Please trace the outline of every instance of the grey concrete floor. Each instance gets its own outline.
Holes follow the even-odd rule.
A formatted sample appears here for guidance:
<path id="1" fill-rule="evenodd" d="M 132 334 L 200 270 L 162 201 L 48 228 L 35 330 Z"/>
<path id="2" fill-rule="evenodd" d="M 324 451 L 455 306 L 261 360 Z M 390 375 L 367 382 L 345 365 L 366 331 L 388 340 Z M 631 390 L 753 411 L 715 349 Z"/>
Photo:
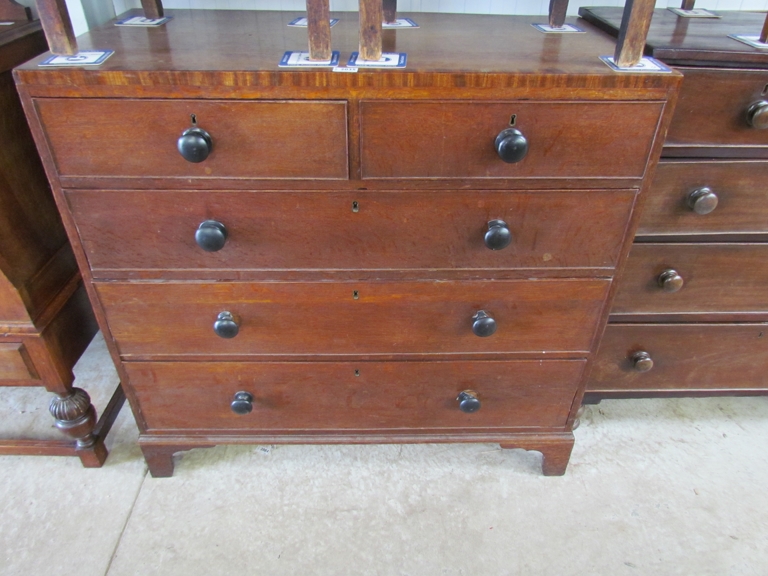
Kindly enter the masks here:
<path id="1" fill-rule="evenodd" d="M 137 430 L 126 406 L 107 442 L 112 453 L 103 469 L 83 469 L 76 458 L 0 457 L 0 575 L 338 575 L 351 574 L 428 576 L 435 575 L 764 575 L 768 573 L 768 398 L 728 398 L 710 399 L 607 401 L 586 411 L 567 474 L 559 478 L 541 477 L 539 453 L 500 450 L 494 445 L 341 446 L 225 447 L 188 452 L 178 460 L 174 478 L 151 479 L 136 444 Z M 47 414 L 48 393 L 32 389 L 0 389 L 0 435 L 24 428 L 41 436 L 55 433 Z M 90 391 L 98 408 L 105 404 L 117 380 L 101 338 L 96 339 L 76 368 L 79 383 Z"/>

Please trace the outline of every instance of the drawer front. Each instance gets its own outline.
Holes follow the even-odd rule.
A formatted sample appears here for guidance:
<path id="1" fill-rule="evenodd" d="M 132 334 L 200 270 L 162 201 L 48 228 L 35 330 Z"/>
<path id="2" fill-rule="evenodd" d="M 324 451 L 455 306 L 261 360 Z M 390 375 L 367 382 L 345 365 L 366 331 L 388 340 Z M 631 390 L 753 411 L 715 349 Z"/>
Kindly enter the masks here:
<path id="1" fill-rule="evenodd" d="M 149 429 L 175 429 L 196 428 L 271 433 L 322 430 L 330 431 L 411 429 L 415 432 L 442 431 L 446 429 L 564 427 L 584 366 L 583 360 L 543 361 L 426 362 L 294 363 L 152 363 L 132 362 L 124 364 Z M 475 413 L 464 413 L 459 408 L 458 395 L 465 390 L 476 392 L 481 407 Z M 252 396 L 251 413 L 237 414 L 229 406 L 237 392 L 247 392 Z"/>
<path id="2" fill-rule="evenodd" d="M 715 147 L 727 146 L 763 149 L 761 155 L 768 154 L 768 131 L 750 127 L 747 121 L 747 113 L 752 104 L 765 99 L 764 91 L 768 81 L 768 70 L 720 70 L 681 68 L 684 78 L 673 118 L 668 133 L 665 146 L 692 146 Z"/>
<path id="3" fill-rule="evenodd" d="M 768 311 L 768 268 L 765 264 L 768 259 L 768 245 L 756 244 L 642 244 L 633 245 L 626 267 L 622 273 L 612 313 L 688 313 L 755 312 Z M 682 279 L 682 287 L 675 292 L 667 292 L 660 286 L 659 278 L 667 270 L 674 270 Z"/>
<path id="4" fill-rule="evenodd" d="M 663 103 L 510 102 L 496 103 L 448 102 L 365 101 L 361 103 L 362 145 L 362 173 L 364 178 L 542 178 L 639 177 L 643 175 L 663 107 Z M 501 161 L 495 147 L 496 138 L 502 130 L 509 128 L 514 115 L 514 128 L 522 132 L 528 144 L 527 155 L 516 164 Z"/>
<path id="5" fill-rule="evenodd" d="M 39 378 L 35 370 L 31 359 L 22 343 L 0 343 L 0 386 L 4 382 L 37 381 Z"/>
<path id="6" fill-rule="evenodd" d="M 230 193 L 170 192 L 77 191 L 66 193 L 95 276 L 119 277 L 121 270 L 147 270 L 159 274 L 168 269 L 219 270 L 223 279 L 242 269 L 302 270 L 319 269 L 352 270 L 413 269 L 614 268 L 634 200 L 634 191 L 567 193 L 449 192 L 234 192 Z M 224 225 L 227 234 L 222 248 L 209 253 L 196 244 L 196 233 L 201 223 L 212 220 Z M 491 245 L 502 238 L 505 226 L 511 234 L 511 244 L 495 251 L 486 246 L 485 235 Z M 504 226 L 487 224 L 502 219 Z M 225 239 L 219 230 L 216 239 Z"/>
<path id="7" fill-rule="evenodd" d="M 210 283 L 96 283 L 113 334 L 124 357 L 170 354 L 300 355 L 305 354 L 399 354 L 582 351 L 589 350 L 609 284 L 608 280 L 528 280 L 514 281 L 328 282 Z M 221 338 L 212 329 L 221 312 L 231 312 L 240 329 L 234 338 Z M 482 310 L 496 321 L 496 333 L 485 337 L 475 336 L 473 316 Z"/>
<path id="8" fill-rule="evenodd" d="M 768 389 L 768 372 L 764 369 L 768 363 L 768 324 L 718 325 L 709 324 L 663 325 L 611 325 L 606 329 L 597 357 L 591 370 L 587 386 L 587 392 L 602 392 L 724 390 Z M 650 367 L 647 359 L 636 364 L 633 358 L 640 352 L 645 352 L 652 363 Z"/>
<path id="9" fill-rule="evenodd" d="M 180 100 L 37 99 L 35 103 L 53 152 L 60 176 L 111 176 L 132 177 L 287 178 L 344 179 L 348 177 L 346 124 L 346 103 L 327 101 L 216 101 Z M 212 150 L 205 161 L 194 163 L 185 160 L 177 149 L 177 141 L 184 131 L 191 127 L 191 115 L 195 115 L 198 127 L 209 133 L 212 141 Z"/>
<path id="10" fill-rule="evenodd" d="M 668 234 L 672 235 L 731 234 L 750 233 L 759 234 L 768 232 L 768 190 L 765 185 L 768 180 L 768 162 L 759 161 L 727 162 L 697 161 L 662 161 L 659 165 L 651 188 L 646 196 L 637 235 Z"/>

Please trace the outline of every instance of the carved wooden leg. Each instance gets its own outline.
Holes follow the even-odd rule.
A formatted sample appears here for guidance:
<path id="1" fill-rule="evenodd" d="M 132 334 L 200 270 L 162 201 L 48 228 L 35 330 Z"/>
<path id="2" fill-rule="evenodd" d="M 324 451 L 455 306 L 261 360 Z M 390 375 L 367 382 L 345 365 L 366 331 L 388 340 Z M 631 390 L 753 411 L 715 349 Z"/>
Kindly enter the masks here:
<path id="1" fill-rule="evenodd" d="M 538 451 L 543 454 L 542 469 L 544 476 L 560 476 L 564 475 L 568 464 L 574 443 L 574 437 L 572 433 L 559 433 L 557 434 L 516 438 L 515 442 L 504 442 L 499 444 L 502 449 L 520 449 Z"/>
<path id="2" fill-rule="evenodd" d="M 569 0 L 550 0 L 549 9 L 549 25 L 554 28 L 561 28 L 563 27 L 569 2 Z"/>
<path id="3" fill-rule="evenodd" d="M 75 440 L 78 455 L 84 467 L 98 467 L 102 466 L 107 456 L 107 451 L 102 439 L 96 437 L 93 432 L 97 421 L 95 409 L 91 403 L 89 395 L 83 390 L 78 388 L 72 388 L 69 394 L 54 397 L 50 403 L 49 410 L 55 420 L 55 426 L 63 433 Z"/>
<path id="4" fill-rule="evenodd" d="M 150 473 L 154 478 L 171 477 L 174 471 L 173 455 L 182 449 L 174 446 L 150 445 L 141 445 L 141 449 L 148 466 Z"/>
<path id="5" fill-rule="evenodd" d="M 626 0 L 621 26 L 619 31 L 614 59 L 618 67 L 631 67 L 639 63 L 643 55 L 651 20 L 655 6 L 655 0 Z"/>

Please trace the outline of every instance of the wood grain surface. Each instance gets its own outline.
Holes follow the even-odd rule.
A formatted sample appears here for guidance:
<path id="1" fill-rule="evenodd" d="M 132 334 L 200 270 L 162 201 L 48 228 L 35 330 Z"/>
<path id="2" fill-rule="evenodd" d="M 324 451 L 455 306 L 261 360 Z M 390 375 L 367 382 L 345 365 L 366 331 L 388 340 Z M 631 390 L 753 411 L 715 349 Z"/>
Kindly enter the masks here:
<path id="1" fill-rule="evenodd" d="M 127 363 L 126 368 L 136 389 L 149 430 L 184 430 L 205 429 L 208 433 L 218 430 L 246 430 L 253 434 L 310 431 L 383 431 L 390 430 L 419 432 L 500 428 L 521 428 L 564 427 L 584 364 L 584 360 L 549 361 L 472 362 L 447 361 L 391 363 L 370 362 L 270 363 L 201 363 L 195 362 Z M 460 410 L 456 398 L 460 392 L 468 389 L 476 391 L 482 406 L 476 413 L 465 414 Z M 234 393 L 245 390 L 253 395 L 253 411 L 244 415 L 235 414 L 230 408 Z"/>

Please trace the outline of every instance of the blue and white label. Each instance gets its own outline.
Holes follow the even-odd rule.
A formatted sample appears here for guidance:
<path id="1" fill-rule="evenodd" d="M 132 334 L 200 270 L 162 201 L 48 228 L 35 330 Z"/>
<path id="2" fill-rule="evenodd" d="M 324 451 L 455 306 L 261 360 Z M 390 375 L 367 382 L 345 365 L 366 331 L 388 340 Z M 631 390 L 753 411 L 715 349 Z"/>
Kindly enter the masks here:
<path id="1" fill-rule="evenodd" d="M 764 50 L 768 50 L 768 43 L 764 43 L 760 42 L 758 35 L 730 35 L 728 37 L 758 49 Z"/>
<path id="2" fill-rule="evenodd" d="M 288 26 L 293 27 L 308 27 L 308 17 L 300 17 L 295 19 L 288 23 Z M 330 21 L 330 27 L 332 27 L 338 23 L 339 19 L 332 18 Z"/>
<path id="3" fill-rule="evenodd" d="M 547 24 L 539 24 L 535 23 L 531 25 L 541 32 L 546 33 L 553 33 L 557 34 L 570 33 L 586 33 L 583 29 L 571 24 L 565 24 L 561 27 L 553 27 Z"/>
<path id="4" fill-rule="evenodd" d="M 703 9 L 694 9 L 686 10 L 679 8 L 668 8 L 668 10 L 683 18 L 721 18 L 721 16 L 707 10 Z"/>
<path id="5" fill-rule="evenodd" d="M 650 72 L 665 73 L 671 73 L 672 69 L 656 59 L 648 57 L 643 57 L 635 66 L 621 67 L 616 65 L 614 57 L 610 56 L 600 56 L 600 59 L 607 65 L 614 70 L 619 72 L 634 73 L 646 73 Z"/>
<path id="6" fill-rule="evenodd" d="M 115 52 L 111 50 L 106 51 L 83 51 L 71 56 L 51 56 L 40 62 L 38 66 L 91 66 L 100 65 Z"/>
<path id="7" fill-rule="evenodd" d="M 383 53 L 381 58 L 376 61 L 367 61 L 359 58 L 359 52 L 353 52 L 350 57 L 347 63 L 347 67 L 374 68 L 405 68 L 407 61 L 407 53 Z"/>
<path id="8" fill-rule="evenodd" d="M 336 51 L 332 51 L 332 56 L 330 60 L 325 60 L 321 61 L 315 60 L 310 60 L 309 52 L 286 51 L 279 64 L 280 67 L 334 67 L 338 65 L 340 58 L 340 52 Z"/>
<path id="9" fill-rule="evenodd" d="M 162 25 L 169 21 L 171 17 L 151 19 L 140 16 L 135 16 L 115 22 L 115 26 L 138 27 L 157 27 Z"/>
<path id="10" fill-rule="evenodd" d="M 392 22 L 382 22 L 382 29 L 412 29 L 419 28 L 419 26 L 416 22 L 411 19 L 407 18 L 399 18 Z"/>

